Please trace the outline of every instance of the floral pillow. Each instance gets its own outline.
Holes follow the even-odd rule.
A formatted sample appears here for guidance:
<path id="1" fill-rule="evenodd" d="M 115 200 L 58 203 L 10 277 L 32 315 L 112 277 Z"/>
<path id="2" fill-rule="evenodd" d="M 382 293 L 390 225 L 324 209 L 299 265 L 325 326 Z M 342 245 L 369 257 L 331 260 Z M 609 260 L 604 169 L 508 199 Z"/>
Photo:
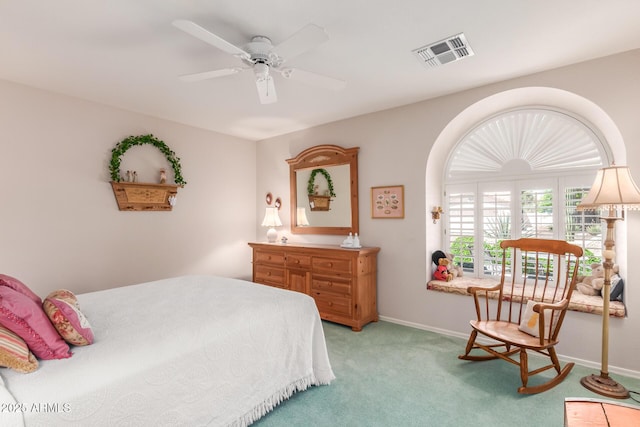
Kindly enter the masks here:
<path id="1" fill-rule="evenodd" d="M 35 356 L 41 359 L 58 359 L 71 357 L 69 346 L 60 336 L 47 317 L 41 306 L 26 295 L 6 286 L 0 286 L 0 325 L 12 331 L 24 340 Z"/>
<path id="2" fill-rule="evenodd" d="M 60 335 L 67 343 L 79 346 L 89 345 L 93 343 L 94 337 L 91 327 L 87 319 L 80 310 L 76 297 L 71 291 L 60 289 L 49 294 L 45 299 L 43 306 L 44 311 L 51 322 Z"/>
<path id="3" fill-rule="evenodd" d="M 29 349 L 26 343 L 16 334 L 10 330 L 0 326 L 0 366 L 7 367 L 22 373 L 29 373 L 35 371 L 38 367 L 38 361 Z"/>

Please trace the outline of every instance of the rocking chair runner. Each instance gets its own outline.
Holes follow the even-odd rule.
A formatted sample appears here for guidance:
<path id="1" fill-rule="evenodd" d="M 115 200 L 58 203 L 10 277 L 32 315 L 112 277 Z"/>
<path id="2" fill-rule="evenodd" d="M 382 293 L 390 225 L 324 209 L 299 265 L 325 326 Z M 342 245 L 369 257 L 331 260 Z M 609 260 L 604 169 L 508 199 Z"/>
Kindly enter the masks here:
<path id="1" fill-rule="evenodd" d="M 554 348 L 559 341 L 558 337 L 571 296 L 576 286 L 579 259 L 583 253 L 582 248 L 559 240 L 531 239 L 524 238 L 516 240 L 504 240 L 500 245 L 503 250 L 501 279 L 499 284 L 490 288 L 470 287 L 466 290 L 474 297 L 477 320 L 470 321 L 472 331 L 464 354 L 459 356 L 460 359 L 479 361 L 499 358 L 519 366 L 522 384 L 518 389 L 518 393 L 531 394 L 545 391 L 560 383 L 570 372 L 575 363 L 568 363 L 562 369 Z M 550 358 L 550 363 L 529 372 L 527 351 L 536 352 Z M 556 376 L 544 383 L 528 387 L 529 377 L 552 368 L 556 369 Z M 476 342 L 479 333 L 493 340 L 491 344 Z M 489 292 L 498 292 L 497 304 L 489 304 Z M 470 354 L 475 349 L 484 350 L 488 355 Z"/>

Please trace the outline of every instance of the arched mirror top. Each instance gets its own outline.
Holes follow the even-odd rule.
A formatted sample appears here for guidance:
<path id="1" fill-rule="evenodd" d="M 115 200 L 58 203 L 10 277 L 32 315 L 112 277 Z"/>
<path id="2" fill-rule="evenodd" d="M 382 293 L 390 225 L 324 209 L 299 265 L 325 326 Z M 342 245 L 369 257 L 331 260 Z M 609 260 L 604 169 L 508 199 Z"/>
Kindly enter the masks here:
<path id="1" fill-rule="evenodd" d="M 358 147 L 346 149 L 335 145 L 319 145 L 305 150 L 294 158 L 287 160 L 290 169 L 291 215 L 291 232 L 295 234 L 326 234 L 345 235 L 349 233 L 358 233 L 358 169 L 357 165 Z"/>

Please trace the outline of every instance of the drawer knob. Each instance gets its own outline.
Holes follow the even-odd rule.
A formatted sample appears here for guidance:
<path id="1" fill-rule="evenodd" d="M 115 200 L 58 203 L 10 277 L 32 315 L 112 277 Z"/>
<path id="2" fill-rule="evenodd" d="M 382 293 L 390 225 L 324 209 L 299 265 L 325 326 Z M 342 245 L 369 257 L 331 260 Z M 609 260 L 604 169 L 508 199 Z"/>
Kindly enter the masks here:
<path id="1" fill-rule="evenodd" d="M 269 272 L 268 271 L 267 276 L 271 276 L 271 274 L 273 273 Z"/>

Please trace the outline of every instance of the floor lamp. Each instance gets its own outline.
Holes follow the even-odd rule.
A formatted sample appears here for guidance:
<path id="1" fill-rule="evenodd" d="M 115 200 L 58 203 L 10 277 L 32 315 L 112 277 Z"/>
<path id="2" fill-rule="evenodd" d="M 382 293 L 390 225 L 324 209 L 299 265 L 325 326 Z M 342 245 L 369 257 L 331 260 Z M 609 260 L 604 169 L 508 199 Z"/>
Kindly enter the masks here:
<path id="1" fill-rule="evenodd" d="M 624 209 L 640 209 L 640 191 L 633 180 L 628 167 L 616 166 L 599 169 L 593 185 L 588 194 L 577 207 L 578 210 L 595 210 L 599 209 L 608 211 L 608 216 L 600 218 L 607 223 L 607 230 L 604 244 L 605 248 L 603 252 L 605 276 L 602 291 L 603 303 L 601 375 L 592 374 L 581 379 L 581 384 L 588 389 L 596 393 L 613 398 L 624 399 L 630 397 L 627 389 L 608 376 L 608 368 L 609 307 L 611 280 L 615 254 L 614 249 L 614 233 L 615 221 L 624 219 Z M 623 213 L 622 217 L 616 217 L 616 213 L 619 209 Z"/>

